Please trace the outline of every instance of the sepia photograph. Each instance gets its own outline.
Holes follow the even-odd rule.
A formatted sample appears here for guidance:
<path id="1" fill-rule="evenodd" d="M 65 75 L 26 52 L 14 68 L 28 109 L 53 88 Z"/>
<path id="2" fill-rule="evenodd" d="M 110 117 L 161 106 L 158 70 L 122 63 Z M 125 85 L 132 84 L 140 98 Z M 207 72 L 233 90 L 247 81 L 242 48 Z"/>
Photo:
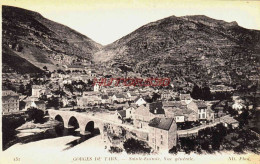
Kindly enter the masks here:
<path id="1" fill-rule="evenodd" d="M 236 163 L 255 164 L 260 163 L 260 6 L 259 0 L 97 0 L 2 0 L 1 5 L 1 94 L 1 144 L 0 163 L 16 164 L 45 163 L 187 163 Z"/>

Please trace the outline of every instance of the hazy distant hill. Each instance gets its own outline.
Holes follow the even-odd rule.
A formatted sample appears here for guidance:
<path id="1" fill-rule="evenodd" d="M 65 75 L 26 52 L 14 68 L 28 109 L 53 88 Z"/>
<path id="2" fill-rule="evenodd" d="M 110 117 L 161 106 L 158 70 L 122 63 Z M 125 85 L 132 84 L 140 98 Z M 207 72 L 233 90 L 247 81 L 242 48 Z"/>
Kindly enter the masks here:
<path id="1" fill-rule="evenodd" d="M 56 64 L 62 65 L 63 63 L 70 62 L 74 60 L 78 60 L 84 58 L 88 60 L 92 59 L 92 54 L 100 49 L 101 45 L 97 43 L 85 36 L 68 27 L 49 20 L 43 17 L 38 13 L 23 9 L 14 7 L 6 6 L 2 6 L 2 27 L 3 29 L 2 34 L 3 42 L 3 58 L 11 55 L 14 60 L 17 60 L 14 58 L 23 58 L 26 60 L 21 60 L 21 62 L 25 62 L 27 66 L 33 68 L 31 65 L 34 65 L 42 69 L 42 67 L 46 65 L 49 68 L 56 68 Z M 3 61 L 6 67 L 10 67 L 16 69 L 14 70 L 19 71 L 14 63 L 6 62 L 5 58 Z M 30 69 L 27 70 L 30 72 Z"/>
<path id="2" fill-rule="evenodd" d="M 94 60 L 98 62 L 108 62 L 112 61 L 120 63 L 124 62 L 132 66 L 135 71 L 147 75 L 156 75 L 172 77 L 176 79 L 184 78 L 188 81 L 206 81 L 227 82 L 234 81 L 245 78 L 257 69 L 257 62 L 259 65 L 260 43 L 260 32 L 255 30 L 251 30 L 241 27 L 235 22 L 228 23 L 228 22 L 217 20 L 201 15 L 192 16 L 178 17 L 173 16 L 153 22 L 143 26 L 102 49 L 94 55 Z"/>

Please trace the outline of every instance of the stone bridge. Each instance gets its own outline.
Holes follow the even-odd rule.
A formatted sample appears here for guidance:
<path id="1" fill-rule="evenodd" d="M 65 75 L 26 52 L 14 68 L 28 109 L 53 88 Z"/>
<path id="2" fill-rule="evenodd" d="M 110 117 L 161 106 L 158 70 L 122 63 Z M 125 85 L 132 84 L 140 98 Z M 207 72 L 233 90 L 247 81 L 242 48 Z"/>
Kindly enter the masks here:
<path id="1" fill-rule="evenodd" d="M 78 129 L 80 130 L 80 134 L 86 134 L 86 132 L 94 132 L 94 130 L 98 129 L 101 135 L 102 136 L 103 136 L 104 124 L 101 118 L 96 118 L 86 113 L 81 113 L 73 111 L 65 111 L 49 109 L 48 112 L 49 116 L 53 119 L 62 122 L 65 128 L 73 128 Z"/>
<path id="2" fill-rule="evenodd" d="M 58 110 L 50 109 L 48 111 L 49 116 L 53 119 L 62 122 L 65 128 L 70 128 L 79 129 L 81 134 L 86 134 L 87 132 L 91 132 L 91 134 L 94 130 L 98 129 L 100 133 L 102 138 L 104 138 L 104 128 L 105 124 L 123 128 L 126 130 L 131 131 L 135 131 L 135 133 L 139 134 L 146 133 L 150 133 L 145 129 L 138 129 L 131 125 L 121 123 L 112 118 L 112 120 L 107 117 L 104 115 L 100 116 L 96 115 L 94 116 L 90 114 L 86 113 L 81 113 L 73 111 Z"/>

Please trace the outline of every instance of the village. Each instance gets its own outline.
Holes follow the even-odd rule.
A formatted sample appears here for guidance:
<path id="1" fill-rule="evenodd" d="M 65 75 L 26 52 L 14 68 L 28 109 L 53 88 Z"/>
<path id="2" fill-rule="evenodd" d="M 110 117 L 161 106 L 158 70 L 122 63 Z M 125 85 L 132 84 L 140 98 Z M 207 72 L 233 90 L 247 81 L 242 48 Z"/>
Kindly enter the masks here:
<path id="1" fill-rule="evenodd" d="M 2 110 L 3 115 L 9 115 L 23 113 L 33 108 L 43 111 L 48 117 L 48 110 L 71 111 L 88 114 L 113 121 L 116 125 L 107 125 L 105 128 L 107 141 L 111 149 L 115 151 L 123 149 L 123 143 L 125 139 L 134 138 L 143 142 L 155 152 L 168 151 L 178 146 L 183 139 L 187 138 L 198 137 L 200 132 L 206 129 L 214 128 L 220 125 L 228 129 L 235 129 L 244 128 L 245 124 L 243 121 L 248 118 L 241 119 L 246 113 L 258 109 L 254 102 L 244 98 L 237 94 L 235 89 L 229 86 L 221 85 L 213 85 L 209 86 L 209 90 L 200 92 L 206 99 L 202 96 L 198 95 L 198 90 L 193 85 L 193 91 L 188 88 L 181 91 L 175 90 L 175 86 L 172 82 L 167 86 L 125 86 L 121 85 L 117 86 L 102 86 L 97 83 L 93 83 L 94 78 L 130 77 L 129 76 L 145 78 L 139 74 L 129 73 L 127 75 L 118 68 L 109 68 L 96 66 L 91 64 L 85 65 L 74 65 L 64 66 L 63 70 L 59 69 L 52 72 L 45 67 L 45 73 L 41 74 L 36 74 L 32 76 L 28 74 L 24 75 L 4 73 L 2 80 L 3 85 Z M 229 138 L 228 140 L 233 148 L 239 147 L 239 142 Z M 122 127 L 127 127 L 127 135 L 123 133 Z M 259 134 L 254 131 L 252 133 Z M 209 145 L 215 144 L 211 142 Z"/>

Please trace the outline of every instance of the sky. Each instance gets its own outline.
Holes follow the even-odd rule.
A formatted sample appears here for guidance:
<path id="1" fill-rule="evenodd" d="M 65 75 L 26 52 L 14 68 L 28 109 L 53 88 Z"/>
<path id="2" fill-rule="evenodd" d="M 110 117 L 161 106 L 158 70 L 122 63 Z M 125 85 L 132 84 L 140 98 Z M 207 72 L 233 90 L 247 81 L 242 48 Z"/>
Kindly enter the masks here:
<path id="1" fill-rule="evenodd" d="M 228 22 L 235 21 L 241 26 L 250 29 L 255 29 L 260 30 L 260 1 L 256 0 L 250 0 L 246 1 L 240 0 L 190 0 L 115 0 L 57 0 L 53 1 L 49 0 L 1 0 L 2 5 L 7 5 L 19 7 L 38 12 L 45 17 L 56 22 L 63 24 L 87 36 L 97 42 L 103 45 L 106 45 L 115 41 L 135 30 L 145 24 L 173 15 L 177 16 L 194 15 L 205 15 L 217 19 L 224 20 Z"/>

